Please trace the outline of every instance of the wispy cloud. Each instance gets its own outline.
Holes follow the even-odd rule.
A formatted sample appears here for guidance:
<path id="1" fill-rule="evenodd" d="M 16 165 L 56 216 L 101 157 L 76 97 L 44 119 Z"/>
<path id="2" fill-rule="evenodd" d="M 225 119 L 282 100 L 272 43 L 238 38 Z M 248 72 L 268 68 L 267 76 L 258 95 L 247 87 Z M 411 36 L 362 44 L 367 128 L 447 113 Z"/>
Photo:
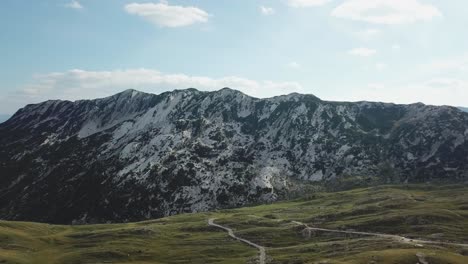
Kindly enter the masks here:
<path id="1" fill-rule="evenodd" d="M 438 78 L 424 81 L 398 84 L 392 83 L 373 83 L 366 86 L 354 87 L 349 87 L 347 90 L 333 98 L 327 98 L 332 100 L 371 101 L 376 101 L 398 103 L 413 103 L 422 102 L 426 104 L 461 106 L 466 105 L 468 101 L 468 80 L 464 79 L 446 78 Z"/>
<path id="2" fill-rule="evenodd" d="M 432 62 L 422 65 L 422 69 L 432 71 L 438 72 L 443 71 L 450 71 L 451 73 L 462 72 L 468 71 L 468 53 L 453 57 L 446 58 L 433 60 Z"/>
<path id="3" fill-rule="evenodd" d="M 320 6 L 324 5 L 328 3 L 333 0 L 288 0 L 288 2 L 287 2 L 290 7 L 298 8 L 305 7 Z"/>
<path id="4" fill-rule="evenodd" d="M 297 62 L 293 61 L 289 63 L 288 62 L 287 67 L 288 67 L 292 69 L 300 69 L 302 67 L 301 64 L 300 64 Z"/>
<path id="5" fill-rule="evenodd" d="M 261 6 L 260 7 L 260 12 L 264 15 L 271 15 L 275 14 L 275 9 L 271 7 Z"/>
<path id="6" fill-rule="evenodd" d="M 376 50 L 367 48 L 356 48 L 349 51 L 348 52 L 349 54 L 354 56 L 367 57 L 374 56 L 377 52 Z"/>
<path id="7" fill-rule="evenodd" d="M 369 29 L 362 30 L 355 33 L 355 35 L 361 39 L 366 41 L 372 39 L 381 34 L 381 30 L 373 28 L 369 28 Z"/>
<path id="8" fill-rule="evenodd" d="M 137 15 L 154 24 L 161 27 L 173 27 L 171 28 L 188 26 L 197 23 L 204 23 L 208 21 L 210 15 L 205 11 L 199 8 L 190 6 L 183 6 L 171 5 L 166 1 L 162 1 L 159 3 L 132 3 L 128 4 L 123 8 L 130 14 Z"/>
<path id="9" fill-rule="evenodd" d="M 51 99 L 65 99 L 72 100 L 94 98 L 106 96 L 117 93 L 123 90 L 131 88 L 147 92 L 158 93 L 175 89 L 183 89 L 191 87 L 207 91 L 211 91 L 220 89 L 224 87 L 228 87 L 239 90 L 249 95 L 257 97 L 268 97 L 296 92 L 304 92 L 303 88 L 298 82 L 277 82 L 269 80 L 254 80 L 236 76 L 228 76 L 220 78 L 214 78 L 203 76 L 194 76 L 183 74 L 168 74 L 152 69 L 133 69 L 109 71 L 89 71 L 76 69 L 64 72 L 59 72 L 36 75 L 33 82 L 23 87 L 20 95 L 22 104 L 41 101 Z"/>
<path id="10" fill-rule="evenodd" d="M 75 0 L 71 1 L 65 5 L 67 8 L 78 9 L 83 9 L 83 7 L 80 2 L 79 2 Z"/>
<path id="11" fill-rule="evenodd" d="M 387 64 L 383 63 L 377 63 L 375 66 L 377 70 L 382 71 L 386 69 L 387 68 Z"/>
<path id="12" fill-rule="evenodd" d="M 423 3 L 418 0 L 347 0 L 332 11 L 332 15 L 335 17 L 378 24 L 386 24 L 390 25 L 411 23 L 419 21 L 428 21 L 438 17 L 442 17 L 442 14 L 437 7 L 430 4 Z"/>
<path id="13" fill-rule="evenodd" d="M 393 51 L 400 51 L 401 50 L 401 46 L 398 44 L 393 44 L 395 45 L 391 45 L 393 46 L 391 47 Z"/>

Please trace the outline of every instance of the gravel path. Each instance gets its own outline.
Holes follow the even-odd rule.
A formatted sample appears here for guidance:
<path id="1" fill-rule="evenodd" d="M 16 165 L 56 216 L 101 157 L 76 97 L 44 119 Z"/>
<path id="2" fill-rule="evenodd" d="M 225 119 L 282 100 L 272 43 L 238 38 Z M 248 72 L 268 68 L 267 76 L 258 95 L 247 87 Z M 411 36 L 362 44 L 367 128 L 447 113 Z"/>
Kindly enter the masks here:
<path id="1" fill-rule="evenodd" d="M 367 232 L 337 230 L 311 227 L 301 222 L 296 221 L 292 221 L 292 223 L 303 226 L 308 229 L 311 230 L 329 232 L 336 233 L 353 234 L 369 236 L 374 236 L 384 238 L 388 238 L 396 240 L 401 242 L 419 245 L 424 244 L 450 245 L 453 246 L 468 247 L 468 244 L 464 244 L 445 242 L 433 241 L 414 239 L 410 239 L 402 236 L 396 235 Z"/>
<path id="2" fill-rule="evenodd" d="M 213 218 L 208 220 L 208 225 L 222 229 L 227 232 L 230 237 L 237 240 L 249 245 L 258 249 L 259 253 L 259 264 L 265 264 L 266 256 L 266 251 L 264 247 L 257 244 L 248 240 L 241 238 L 235 235 L 232 229 L 214 223 L 215 219 Z"/>

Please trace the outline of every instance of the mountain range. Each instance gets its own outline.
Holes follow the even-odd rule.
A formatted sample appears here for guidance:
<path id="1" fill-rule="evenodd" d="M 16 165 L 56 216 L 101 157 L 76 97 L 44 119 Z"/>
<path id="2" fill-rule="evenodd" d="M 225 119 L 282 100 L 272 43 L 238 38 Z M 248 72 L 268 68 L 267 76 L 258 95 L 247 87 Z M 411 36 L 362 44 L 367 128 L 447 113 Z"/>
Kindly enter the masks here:
<path id="1" fill-rule="evenodd" d="M 26 106 L 0 126 L 0 218 L 53 223 L 91 223 L 136 221 L 183 213 L 242 206 L 246 204 L 272 202 L 286 196 L 304 183 L 325 182 L 331 184 L 344 178 L 358 176 L 383 183 L 464 182 L 468 179 L 468 114 L 454 107 L 418 104 L 402 105 L 373 102 L 334 102 L 324 101 L 312 95 L 293 94 L 264 99 L 253 98 L 235 90 L 225 88 L 215 92 L 203 92 L 195 89 L 177 90 L 156 95 L 130 90 L 105 98 L 93 100 L 67 101 L 56 100 Z"/>

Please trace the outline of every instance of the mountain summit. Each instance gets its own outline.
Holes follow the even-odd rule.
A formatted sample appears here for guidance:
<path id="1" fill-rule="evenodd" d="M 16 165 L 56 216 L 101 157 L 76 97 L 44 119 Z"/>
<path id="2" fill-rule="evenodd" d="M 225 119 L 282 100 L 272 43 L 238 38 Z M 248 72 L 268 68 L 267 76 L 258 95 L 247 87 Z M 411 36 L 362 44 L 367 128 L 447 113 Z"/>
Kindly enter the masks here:
<path id="1" fill-rule="evenodd" d="M 273 201 L 288 193 L 294 184 L 301 181 L 334 181 L 346 176 L 367 176 L 386 183 L 443 181 L 458 182 L 468 180 L 468 114 L 452 107 L 439 107 L 420 104 L 406 105 L 366 102 L 328 102 L 311 95 L 294 94 L 265 99 L 253 98 L 235 90 L 226 88 L 215 92 L 202 92 L 195 89 L 177 90 L 156 95 L 130 90 L 103 99 L 75 101 L 50 101 L 25 107 L 0 126 L 0 218 L 58 223 L 88 223 L 112 221 L 130 221 L 154 218 L 185 212 L 194 212 L 226 207 L 240 206 L 248 203 Z"/>

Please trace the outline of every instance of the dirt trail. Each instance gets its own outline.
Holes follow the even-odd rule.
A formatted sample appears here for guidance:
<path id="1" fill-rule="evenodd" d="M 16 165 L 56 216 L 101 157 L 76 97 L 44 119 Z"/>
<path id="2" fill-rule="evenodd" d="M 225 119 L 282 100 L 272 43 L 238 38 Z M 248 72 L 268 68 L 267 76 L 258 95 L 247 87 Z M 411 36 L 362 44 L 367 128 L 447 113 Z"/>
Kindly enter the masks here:
<path id="1" fill-rule="evenodd" d="M 396 235 L 378 233 L 368 232 L 353 231 L 339 230 L 320 228 L 311 227 L 304 223 L 296 221 L 291 221 L 291 223 L 302 226 L 309 230 L 328 232 L 334 233 L 351 234 L 369 236 L 373 236 L 390 239 L 403 243 L 413 244 L 413 245 L 422 247 L 422 244 L 445 245 L 451 246 L 468 247 L 468 244 L 458 243 L 443 242 L 439 241 L 434 241 L 415 239 L 410 239 L 402 236 Z M 234 234 L 233 230 L 227 227 L 219 225 L 213 222 L 217 219 L 212 218 L 208 220 L 208 225 L 222 229 L 227 232 L 229 236 L 235 239 L 258 249 L 259 253 L 259 264 L 265 264 L 266 258 L 266 252 L 265 247 L 259 245 L 255 243 L 245 239 L 239 237 Z M 417 257 L 424 260 L 424 256 L 421 255 Z"/>
<path id="2" fill-rule="evenodd" d="M 412 244 L 419 246 L 423 246 L 420 244 L 428 244 L 445 245 L 465 247 L 468 247 L 468 244 L 463 244 L 446 242 L 432 241 L 415 239 L 411 239 L 401 236 L 396 235 L 366 232 L 353 231 L 337 230 L 311 227 L 301 222 L 296 221 L 292 221 L 294 224 L 303 226 L 308 229 L 311 230 L 336 233 L 352 234 L 370 236 L 375 236 L 383 238 L 387 238 L 396 240 L 400 242 Z"/>
<path id="3" fill-rule="evenodd" d="M 266 256 L 266 251 L 264 247 L 245 239 L 238 237 L 234 234 L 233 230 L 227 227 L 222 226 L 215 223 L 214 222 L 214 218 L 208 220 L 208 224 L 211 226 L 219 228 L 224 230 L 229 233 L 227 234 L 232 238 L 242 242 L 258 249 L 259 253 L 259 264 L 265 264 Z"/>

